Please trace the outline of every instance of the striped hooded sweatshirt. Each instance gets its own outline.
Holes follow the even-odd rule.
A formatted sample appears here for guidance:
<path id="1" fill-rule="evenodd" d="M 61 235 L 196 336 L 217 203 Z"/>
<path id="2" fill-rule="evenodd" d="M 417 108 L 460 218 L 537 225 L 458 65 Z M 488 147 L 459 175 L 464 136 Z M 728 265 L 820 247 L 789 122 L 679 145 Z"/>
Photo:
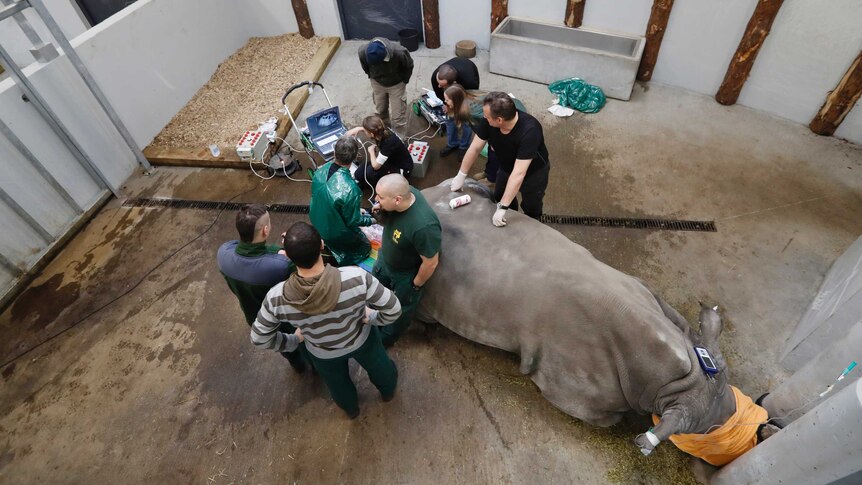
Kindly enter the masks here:
<path id="1" fill-rule="evenodd" d="M 372 309 L 368 324 L 381 326 L 393 323 L 401 315 L 401 306 L 396 296 L 369 273 L 356 266 L 336 268 L 326 264 L 322 273 L 312 278 L 304 278 L 295 272 L 285 281 L 274 286 L 267 294 L 252 326 L 251 341 L 257 347 L 282 352 L 295 350 L 300 342 L 297 336 L 277 331 L 281 322 L 287 322 L 301 330 L 308 352 L 321 359 L 337 358 L 353 352 L 363 345 L 370 334 L 370 328 L 364 322 L 366 305 Z"/>

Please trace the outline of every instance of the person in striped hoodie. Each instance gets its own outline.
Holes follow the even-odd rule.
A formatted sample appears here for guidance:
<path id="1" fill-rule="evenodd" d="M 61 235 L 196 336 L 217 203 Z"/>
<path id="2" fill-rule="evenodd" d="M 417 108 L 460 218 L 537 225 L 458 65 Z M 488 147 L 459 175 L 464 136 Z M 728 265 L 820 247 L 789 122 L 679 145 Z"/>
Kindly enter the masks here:
<path id="1" fill-rule="evenodd" d="M 377 387 L 384 401 L 390 401 L 394 396 L 397 380 L 397 368 L 384 349 L 377 327 L 394 323 L 401 313 L 401 306 L 395 294 L 380 283 L 375 277 L 356 266 L 336 268 L 324 263 L 321 254 L 323 244 L 320 235 L 314 227 L 304 222 L 297 222 L 289 228 L 284 237 L 284 249 L 298 270 L 285 281 L 274 286 L 267 294 L 252 326 L 251 341 L 256 347 L 281 352 L 295 350 L 303 340 L 314 368 L 324 380 L 336 404 L 344 410 L 351 419 L 359 415 L 357 390 L 349 375 L 348 360 L 353 358 L 366 370 L 372 383 Z M 288 322 L 298 329 L 293 334 L 279 331 L 281 322 Z"/>

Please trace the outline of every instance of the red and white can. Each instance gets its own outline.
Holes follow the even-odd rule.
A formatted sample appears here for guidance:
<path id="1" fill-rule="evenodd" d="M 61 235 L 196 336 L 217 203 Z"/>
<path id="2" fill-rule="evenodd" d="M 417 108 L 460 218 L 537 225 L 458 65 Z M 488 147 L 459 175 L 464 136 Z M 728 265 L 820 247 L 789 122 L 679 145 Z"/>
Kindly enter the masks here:
<path id="1" fill-rule="evenodd" d="M 451 209 L 455 209 L 455 208 L 471 203 L 471 197 L 468 193 L 464 195 L 450 200 L 449 205 Z"/>

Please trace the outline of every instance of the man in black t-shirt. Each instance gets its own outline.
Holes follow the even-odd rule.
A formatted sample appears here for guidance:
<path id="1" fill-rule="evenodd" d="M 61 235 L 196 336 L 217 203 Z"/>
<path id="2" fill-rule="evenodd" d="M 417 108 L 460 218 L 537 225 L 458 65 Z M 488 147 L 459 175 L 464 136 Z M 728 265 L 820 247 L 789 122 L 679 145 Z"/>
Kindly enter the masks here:
<path id="1" fill-rule="evenodd" d="M 518 209 L 517 193 L 521 192 L 523 211 L 526 215 L 537 219 L 542 215 L 543 199 L 547 187 L 550 164 L 541 126 L 537 119 L 525 112 L 517 110 L 511 97 L 504 92 L 490 92 L 483 101 L 483 119 L 473 128 L 476 135 L 462 162 L 459 172 L 449 185 L 453 192 L 461 189 L 472 165 L 478 157 L 486 141 L 494 152 L 500 164 L 493 198 L 498 202 L 496 211 L 492 219 L 493 224 L 498 227 L 506 226 L 505 214 L 510 207 L 514 210 Z"/>

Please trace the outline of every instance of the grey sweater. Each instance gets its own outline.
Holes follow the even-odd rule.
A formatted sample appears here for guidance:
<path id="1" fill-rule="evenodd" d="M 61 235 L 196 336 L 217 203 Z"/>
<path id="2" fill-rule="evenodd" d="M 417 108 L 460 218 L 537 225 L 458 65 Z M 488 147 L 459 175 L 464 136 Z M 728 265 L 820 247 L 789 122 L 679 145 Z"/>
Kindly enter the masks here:
<path id="1" fill-rule="evenodd" d="M 367 340 L 370 330 L 364 322 L 366 305 L 372 309 L 369 324 L 382 326 L 393 323 L 401 314 L 401 307 L 396 295 L 370 274 L 358 267 L 351 266 L 339 268 L 341 283 L 340 293 L 334 308 L 324 313 L 312 315 L 302 312 L 289 302 L 284 295 L 284 282 L 278 284 L 269 291 L 253 324 L 250 335 L 252 343 L 257 347 L 282 352 L 295 350 L 300 342 L 297 336 L 277 331 L 281 322 L 287 322 L 300 329 L 309 352 L 320 359 L 334 358 L 346 355 L 357 349 Z"/>

